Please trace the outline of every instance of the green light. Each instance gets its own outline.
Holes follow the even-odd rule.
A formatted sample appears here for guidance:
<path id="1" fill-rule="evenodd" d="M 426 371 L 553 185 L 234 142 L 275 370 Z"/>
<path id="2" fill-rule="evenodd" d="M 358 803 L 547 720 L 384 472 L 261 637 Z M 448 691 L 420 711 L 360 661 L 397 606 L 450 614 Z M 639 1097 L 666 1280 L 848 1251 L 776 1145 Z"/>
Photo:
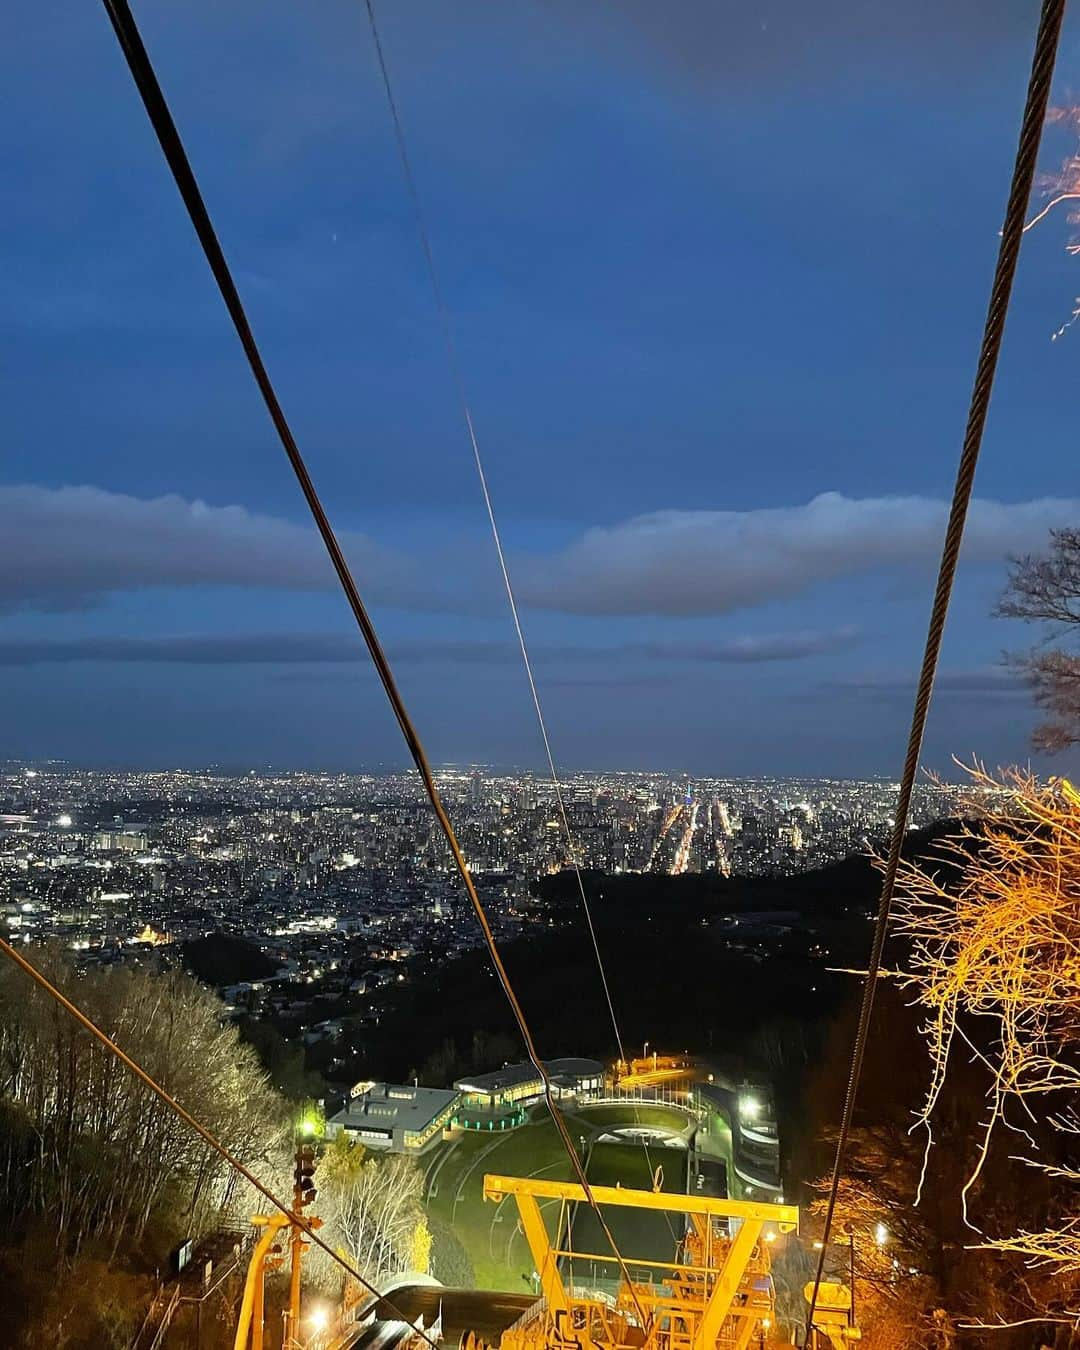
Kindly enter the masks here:
<path id="1" fill-rule="evenodd" d="M 307 1138 L 313 1138 L 321 1133 L 321 1121 L 316 1115 L 309 1114 L 302 1117 L 298 1124 L 298 1131 L 301 1136 Z"/>

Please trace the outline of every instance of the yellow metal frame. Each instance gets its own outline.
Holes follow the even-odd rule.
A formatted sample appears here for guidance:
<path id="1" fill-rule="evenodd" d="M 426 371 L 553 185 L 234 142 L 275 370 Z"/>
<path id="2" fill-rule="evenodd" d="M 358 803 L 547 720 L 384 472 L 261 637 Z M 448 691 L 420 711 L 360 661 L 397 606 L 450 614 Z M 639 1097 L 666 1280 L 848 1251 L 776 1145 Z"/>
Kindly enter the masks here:
<path id="1" fill-rule="evenodd" d="M 289 1217 L 279 1213 L 271 1216 L 255 1216 L 252 1220 L 253 1225 L 264 1227 L 264 1232 L 257 1242 L 249 1262 L 234 1342 L 234 1350 L 261 1350 L 262 1350 L 264 1334 L 264 1278 L 267 1258 L 278 1234 L 289 1225 Z"/>
<path id="2" fill-rule="evenodd" d="M 771 1316 L 772 1298 L 754 1287 L 754 1277 L 769 1273 L 769 1258 L 763 1235 L 767 1223 L 781 1232 L 797 1231 L 799 1214 L 795 1206 L 596 1186 L 589 1189 L 598 1206 L 628 1207 L 684 1215 L 688 1221 L 685 1239 L 667 1263 L 624 1255 L 626 1263 L 646 1278 L 622 1285 L 613 1306 L 594 1297 L 580 1297 L 568 1292 L 559 1263 L 564 1259 L 618 1265 L 615 1254 L 572 1251 L 553 1242 L 539 1205 L 542 1200 L 560 1201 L 560 1220 L 567 1204 L 586 1203 L 586 1191 L 580 1184 L 490 1175 L 484 1177 L 484 1199 L 497 1202 L 513 1195 L 540 1282 L 545 1314 L 503 1334 L 501 1350 L 636 1350 L 655 1343 L 657 1350 L 714 1350 L 719 1345 L 745 1350 L 756 1328 Z M 648 1324 L 641 1327 L 638 1309 L 644 1312 Z"/>

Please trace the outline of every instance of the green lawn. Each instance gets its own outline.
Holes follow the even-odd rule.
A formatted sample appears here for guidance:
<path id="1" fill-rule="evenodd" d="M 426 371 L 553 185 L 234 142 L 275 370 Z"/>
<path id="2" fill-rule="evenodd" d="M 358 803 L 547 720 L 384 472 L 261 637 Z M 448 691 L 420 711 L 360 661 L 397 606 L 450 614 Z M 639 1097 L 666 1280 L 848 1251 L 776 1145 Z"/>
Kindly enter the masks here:
<path id="1" fill-rule="evenodd" d="M 538 1175 L 551 1180 L 568 1180 L 572 1172 L 554 1127 L 547 1115 L 539 1112 L 529 1124 L 507 1133 L 466 1132 L 454 1142 L 434 1181 L 435 1194 L 427 1201 L 430 1209 L 445 1219 L 468 1251 L 474 1267 L 478 1287 L 520 1292 L 526 1291 L 533 1266 L 526 1243 L 518 1231 L 516 1207 L 512 1199 L 497 1205 L 483 1201 L 483 1176 L 489 1173 L 516 1176 Z"/>
<path id="2" fill-rule="evenodd" d="M 591 1127 L 610 1126 L 632 1127 L 636 1125 L 657 1127 L 682 1132 L 690 1122 L 690 1117 L 677 1109 L 660 1104 L 629 1102 L 625 1104 L 608 1104 L 579 1108 L 577 1116 Z"/>
<path id="3" fill-rule="evenodd" d="M 529 1124 L 507 1133 L 467 1132 L 425 1162 L 433 1192 L 428 1202 L 429 1209 L 450 1224 L 472 1259 L 478 1287 L 518 1292 L 527 1290 L 534 1263 L 518 1227 L 516 1205 L 512 1198 L 497 1205 L 483 1202 L 483 1176 L 488 1173 L 558 1180 L 571 1179 L 571 1167 L 545 1108 L 535 1108 Z M 634 1103 L 583 1108 L 566 1118 L 576 1144 L 582 1134 L 588 1139 L 598 1129 L 639 1124 L 681 1129 L 686 1123 L 685 1115 L 665 1107 Z M 589 1176 L 599 1184 L 651 1189 L 651 1172 L 640 1144 L 594 1144 L 590 1149 Z M 624 1233 L 628 1250 L 651 1259 L 665 1259 L 672 1252 L 672 1238 L 663 1215 L 611 1210 L 608 1216 L 621 1247 Z M 652 1166 L 664 1165 L 664 1190 L 684 1190 L 686 1152 L 651 1147 Z M 588 1211 L 580 1216 L 575 1246 L 598 1242 L 587 1250 L 604 1251 L 604 1237 L 586 1224 L 596 1225 L 595 1215 Z M 545 1202 L 550 1224 L 554 1226 L 558 1202 Z"/>
<path id="4" fill-rule="evenodd" d="M 591 1149 L 588 1162 L 588 1179 L 597 1185 L 622 1187 L 627 1189 L 652 1190 L 654 1177 L 662 1170 L 661 1187 L 664 1192 L 685 1194 L 687 1151 L 653 1146 L 646 1151 L 639 1143 L 598 1143 Z M 624 1258 L 663 1261 L 673 1257 L 675 1244 L 682 1231 L 680 1216 L 654 1211 L 610 1206 L 604 1208 L 604 1217 Z M 581 1204 L 573 1220 L 571 1249 L 604 1257 L 613 1254 L 594 1211 Z M 592 1279 L 594 1274 L 593 1262 L 574 1260 L 575 1274 L 579 1279 Z M 617 1280 L 617 1269 L 609 1263 L 601 1262 L 595 1265 L 595 1274 L 602 1279 Z"/>

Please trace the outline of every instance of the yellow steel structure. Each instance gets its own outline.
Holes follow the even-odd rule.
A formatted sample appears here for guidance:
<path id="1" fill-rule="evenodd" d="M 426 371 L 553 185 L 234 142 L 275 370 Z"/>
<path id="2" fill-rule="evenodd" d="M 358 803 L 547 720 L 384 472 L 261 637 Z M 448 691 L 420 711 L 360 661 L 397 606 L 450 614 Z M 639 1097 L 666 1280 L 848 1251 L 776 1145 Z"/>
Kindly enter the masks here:
<path id="1" fill-rule="evenodd" d="M 814 1302 L 813 1332 L 823 1334 L 835 1350 L 844 1350 L 850 1343 L 861 1339 L 861 1331 L 854 1323 L 851 1289 L 842 1283 L 822 1281 L 818 1288 L 816 1301 L 813 1300 L 814 1282 L 810 1281 L 805 1285 L 804 1294 L 807 1304 Z"/>
<path id="2" fill-rule="evenodd" d="M 301 1259 L 308 1244 L 303 1241 L 303 1229 L 282 1212 L 268 1216 L 252 1216 L 252 1225 L 265 1229 L 253 1249 L 249 1263 L 234 1341 L 234 1350 L 263 1350 L 265 1327 L 265 1272 L 280 1270 L 284 1263 L 284 1240 L 279 1244 L 278 1239 L 285 1229 L 289 1230 L 288 1244 L 291 1256 L 289 1301 L 286 1310 L 284 1339 L 287 1350 L 299 1347 L 301 1272 Z M 321 1219 L 311 1218 L 307 1221 L 313 1227 L 321 1227 Z"/>
<path id="3" fill-rule="evenodd" d="M 272 1250 L 282 1229 L 289 1226 L 290 1220 L 284 1214 L 278 1213 L 271 1216 L 254 1216 L 251 1223 L 264 1229 L 253 1251 L 248 1268 L 234 1342 L 234 1350 L 263 1350 L 265 1313 L 264 1301 L 265 1273 L 268 1267 L 273 1268 L 280 1266 L 280 1257 Z"/>
<path id="4" fill-rule="evenodd" d="M 566 1205 L 585 1203 L 585 1189 L 577 1184 L 489 1175 L 484 1178 L 484 1198 L 496 1202 L 513 1195 L 540 1283 L 542 1302 L 501 1335 L 500 1350 L 668 1350 L 745 1350 L 756 1332 L 768 1332 L 773 1306 L 767 1233 L 797 1230 L 798 1207 L 599 1186 L 589 1188 L 598 1205 L 657 1211 L 684 1216 L 685 1230 L 670 1261 L 644 1260 L 624 1251 L 625 1262 L 637 1272 L 631 1288 L 619 1275 L 616 1258 L 610 1253 L 590 1253 L 559 1246 L 549 1232 L 539 1202 L 560 1201 L 560 1224 Z M 617 1284 L 614 1296 L 593 1289 L 573 1290 L 573 1263 L 583 1261 L 607 1267 Z M 642 1326 L 639 1307 L 648 1321 Z"/>

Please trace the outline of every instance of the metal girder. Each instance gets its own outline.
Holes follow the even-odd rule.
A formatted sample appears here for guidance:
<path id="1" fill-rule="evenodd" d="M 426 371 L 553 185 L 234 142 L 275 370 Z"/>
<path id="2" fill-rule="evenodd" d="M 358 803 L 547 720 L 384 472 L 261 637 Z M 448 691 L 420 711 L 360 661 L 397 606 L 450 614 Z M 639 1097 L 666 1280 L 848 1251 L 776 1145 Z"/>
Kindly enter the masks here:
<path id="1" fill-rule="evenodd" d="M 759 1317 L 744 1317 L 735 1341 L 734 1350 L 747 1350 L 751 1338 L 759 1322 Z"/>
<path id="2" fill-rule="evenodd" d="M 695 1336 L 693 1350 L 713 1350 L 751 1256 L 761 1236 L 763 1222 L 747 1219 L 741 1225 L 729 1249 L 707 1302 Z"/>
<path id="3" fill-rule="evenodd" d="M 758 1224 L 775 1223 L 781 1231 L 797 1231 L 799 1212 L 795 1205 L 738 1201 L 708 1197 L 626 1189 L 621 1187 L 590 1186 L 591 1195 L 597 1204 L 649 1209 L 674 1213 L 736 1219 Z M 484 1177 L 484 1199 L 497 1201 L 508 1195 L 588 1203 L 584 1187 L 577 1183 L 554 1182 L 532 1178 L 516 1178 L 489 1174 Z"/>
<path id="4" fill-rule="evenodd" d="M 550 1237 L 536 1198 L 528 1193 L 520 1192 L 515 1195 L 521 1223 L 540 1281 L 541 1288 L 549 1310 L 555 1319 L 557 1325 L 562 1325 L 568 1315 L 568 1304 L 565 1290 Z"/>
<path id="5" fill-rule="evenodd" d="M 283 1214 L 275 1214 L 268 1217 L 258 1215 L 251 1221 L 265 1230 L 258 1241 L 250 1258 L 234 1342 L 235 1350 L 247 1350 L 249 1342 L 253 1350 L 261 1350 L 263 1342 L 265 1260 L 280 1231 L 288 1225 L 289 1219 Z"/>

